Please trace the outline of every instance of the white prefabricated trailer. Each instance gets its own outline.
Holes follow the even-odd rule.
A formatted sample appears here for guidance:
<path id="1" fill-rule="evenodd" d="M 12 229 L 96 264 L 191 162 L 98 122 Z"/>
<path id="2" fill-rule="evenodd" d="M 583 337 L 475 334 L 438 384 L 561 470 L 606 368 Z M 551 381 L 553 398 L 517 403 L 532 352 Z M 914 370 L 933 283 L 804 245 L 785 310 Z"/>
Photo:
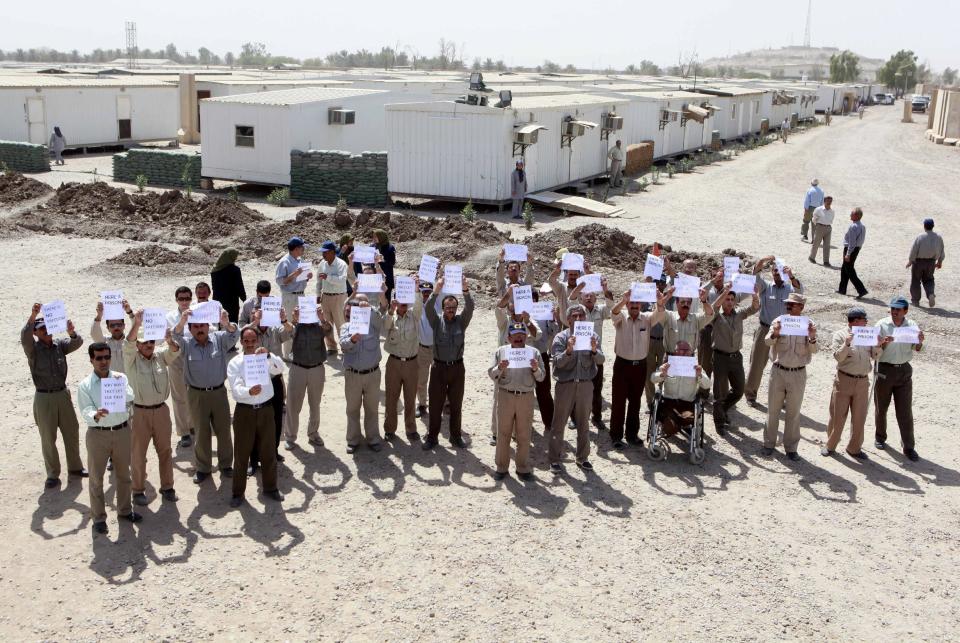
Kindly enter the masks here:
<path id="1" fill-rule="evenodd" d="M 603 117 L 612 112 L 621 113 L 627 104 L 626 99 L 583 94 L 516 97 L 509 108 L 483 107 L 452 102 L 389 104 L 386 108 L 388 143 L 388 191 L 395 195 L 502 204 L 510 199 L 511 173 L 520 154 L 525 158 L 529 192 L 535 192 L 559 187 L 607 174 L 607 153 L 618 132 L 609 132 L 609 138 L 602 136 Z M 532 135 L 537 139 L 522 150 L 515 145 L 517 138 Z M 570 138 L 565 133 L 568 128 L 583 133 Z"/>
<path id="2" fill-rule="evenodd" d="M 243 94 L 309 87 L 339 88 L 343 87 L 347 88 L 351 87 L 351 82 L 325 79 L 312 80 L 294 79 L 287 80 L 274 78 L 256 79 L 236 79 L 225 77 L 205 78 L 201 76 L 196 76 L 196 85 L 198 100 Z"/>
<path id="3" fill-rule="evenodd" d="M 81 147 L 123 145 L 146 141 L 171 140 L 176 138 L 179 120 L 179 101 L 177 85 L 155 80 L 132 77 L 115 79 L 22 75 L 0 77 L 0 139 L 43 144 L 47 144 L 55 126 L 59 126 L 70 147 Z"/>
<path id="4" fill-rule="evenodd" d="M 817 89 L 817 101 L 814 107 L 818 113 L 824 113 L 828 112 L 836 114 L 840 114 L 848 112 L 854 108 L 854 103 L 860 91 L 852 85 L 846 84 L 822 84 Z"/>
<path id="5" fill-rule="evenodd" d="M 713 125 L 719 131 L 722 140 L 737 139 L 760 131 L 761 119 L 770 117 L 772 105 L 771 97 L 767 91 L 758 87 L 743 87 L 724 85 L 713 85 L 711 86 L 698 86 L 694 91 L 711 95 L 711 103 L 720 108 Z"/>
<path id="6" fill-rule="evenodd" d="M 384 103 L 386 91 L 310 87 L 207 99 L 200 101 L 201 119 L 203 123 L 202 158 L 202 175 L 206 177 L 279 185 L 290 185 L 290 151 L 295 150 L 336 150 L 354 153 L 383 150 L 385 140 Z"/>

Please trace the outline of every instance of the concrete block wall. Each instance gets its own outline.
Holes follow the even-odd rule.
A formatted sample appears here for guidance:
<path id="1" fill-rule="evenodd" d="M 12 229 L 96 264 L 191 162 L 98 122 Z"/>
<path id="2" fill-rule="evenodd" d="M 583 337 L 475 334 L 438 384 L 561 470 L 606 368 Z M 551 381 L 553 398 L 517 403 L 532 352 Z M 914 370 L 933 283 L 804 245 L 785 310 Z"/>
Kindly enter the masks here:
<path id="1" fill-rule="evenodd" d="M 142 174 L 147 177 L 148 185 L 162 186 L 185 187 L 183 178 L 184 168 L 188 162 L 192 163 L 188 174 L 191 187 L 196 188 L 200 185 L 201 163 L 201 156 L 197 154 L 162 150 L 133 149 L 113 155 L 113 175 L 115 180 L 134 183 L 137 176 Z"/>
<path id="2" fill-rule="evenodd" d="M 388 204 L 387 179 L 387 154 L 383 152 L 369 152 L 353 155 L 346 152 L 314 150 L 305 151 L 293 150 L 291 154 L 291 196 L 296 199 L 335 204 L 341 196 L 351 205 L 383 206 Z"/>
<path id="3" fill-rule="evenodd" d="M 0 141 L 0 160 L 12 170 L 23 172 L 31 172 L 50 171 L 50 154 L 47 145 L 8 141 Z"/>

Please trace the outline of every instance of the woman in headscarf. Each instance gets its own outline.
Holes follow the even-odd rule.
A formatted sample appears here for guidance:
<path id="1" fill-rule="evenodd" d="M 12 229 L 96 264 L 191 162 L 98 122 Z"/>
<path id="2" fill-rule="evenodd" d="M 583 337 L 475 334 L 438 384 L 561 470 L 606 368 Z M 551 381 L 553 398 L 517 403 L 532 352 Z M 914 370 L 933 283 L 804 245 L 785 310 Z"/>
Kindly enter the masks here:
<path id="1" fill-rule="evenodd" d="M 211 271 L 212 293 L 213 299 L 219 301 L 222 307 L 226 311 L 231 322 L 237 322 L 240 308 L 246 296 L 240 269 L 236 264 L 239 253 L 236 249 L 229 248 L 223 251 Z"/>
<path id="2" fill-rule="evenodd" d="M 49 147 L 54 153 L 56 165 L 64 165 L 65 163 L 62 157 L 62 153 L 66 147 L 66 141 L 60 130 L 59 126 L 54 126 L 54 132 L 50 139 Z"/>
<path id="3" fill-rule="evenodd" d="M 513 219 L 521 219 L 524 200 L 527 189 L 527 181 L 525 173 L 523 159 L 516 161 L 516 167 L 511 176 L 511 187 L 512 209 Z"/>
<path id="4" fill-rule="evenodd" d="M 394 246 L 390 242 L 388 234 L 385 230 L 377 228 L 372 231 L 373 245 L 381 256 L 382 260 L 379 264 L 384 274 L 384 279 L 387 289 L 385 295 L 388 302 L 392 301 L 392 294 L 394 287 L 394 266 L 396 262 L 396 251 Z"/>

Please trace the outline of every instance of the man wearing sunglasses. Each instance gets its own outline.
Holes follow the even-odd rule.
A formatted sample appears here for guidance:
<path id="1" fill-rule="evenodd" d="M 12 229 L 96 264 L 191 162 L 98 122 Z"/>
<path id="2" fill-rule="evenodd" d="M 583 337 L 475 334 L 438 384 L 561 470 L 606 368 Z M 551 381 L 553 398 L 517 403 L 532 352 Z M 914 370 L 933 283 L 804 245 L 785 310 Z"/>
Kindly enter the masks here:
<path id="1" fill-rule="evenodd" d="M 121 373 L 125 372 L 125 364 L 123 358 L 123 350 L 126 336 L 124 319 L 109 319 L 105 321 L 110 336 L 105 338 L 101 325 L 104 308 L 102 302 L 97 302 L 96 315 L 91 325 L 90 336 L 93 341 L 106 343 L 111 348 L 112 360 L 114 364 L 114 370 Z M 132 320 L 134 314 L 128 302 L 125 298 L 122 302 L 123 309 Z"/>
<path id="2" fill-rule="evenodd" d="M 165 501 L 174 502 L 178 499 L 173 487 L 173 470 L 171 440 L 172 426 L 169 407 L 165 404 L 170 392 L 169 365 L 177 361 L 180 354 L 179 346 L 169 341 L 158 350 L 155 340 L 146 340 L 143 325 L 143 310 L 139 309 L 136 314 L 127 339 L 127 345 L 123 355 L 128 382 L 134 393 L 134 404 L 135 410 L 132 420 L 132 448 L 131 461 L 133 502 L 141 506 L 149 504 L 145 491 L 147 450 L 152 440 L 157 454 L 160 480 L 159 494 Z M 169 328 L 166 334 L 169 340 L 170 333 Z"/>
<path id="3" fill-rule="evenodd" d="M 192 444 L 192 438 L 194 431 L 190 414 L 187 392 L 187 387 L 184 376 L 184 360 L 176 360 L 168 366 L 169 380 L 176 432 L 179 437 L 177 446 L 181 448 L 189 448 Z M 179 286 L 175 292 L 177 308 L 169 312 L 166 317 L 168 327 L 172 329 L 178 324 L 184 311 L 189 310 L 193 297 L 192 290 L 186 286 Z M 184 338 L 189 339 L 189 332 Z"/>

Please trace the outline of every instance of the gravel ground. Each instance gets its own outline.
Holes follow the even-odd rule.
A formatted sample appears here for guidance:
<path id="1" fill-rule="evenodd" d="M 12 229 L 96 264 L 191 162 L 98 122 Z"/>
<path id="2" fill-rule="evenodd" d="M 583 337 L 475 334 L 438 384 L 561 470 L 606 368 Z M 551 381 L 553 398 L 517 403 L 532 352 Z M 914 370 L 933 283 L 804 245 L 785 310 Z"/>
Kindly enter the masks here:
<path id="1" fill-rule="evenodd" d="M 960 451 L 956 443 L 955 406 L 944 394 L 957 386 L 957 271 L 950 260 L 938 277 L 940 310 L 911 313 L 927 332 L 929 350 L 915 358 L 915 409 L 920 463 L 911 464 L 893 450 L 877 453 L 868 439 L 869 463 L 818 456 L 825 429 L 833 360 L 822 354 L 813 361 L 803 409 L 801 463 L 759 457 L 763 413 L 741 405 L 734 416 L 738 429 L 719 439 L 710 428 L 707 462 L 694 467 L 675 454 L 666 462 L 651 463 L 641 451 L 614 452 L 606 434 L 596 439 L 595 474 L 586 476 L 571 465 L 559 479 L 546 472 L 543 439 L 535 438 L 536 483 L 492 481 L 493 448 L 488 446 L 490 383 L 481 370 L 495 345 L 493 315 L 481 310 L 470 329 L 464 427 L 474 437 L 471 449 L 459 452 L 442 447 L 432 456 L 401 440 L 381 453 L 345 454 L 343 384 L 338 360 L 330 363 L 322 410 L 327 448 L 294 450 L 281 468 L 282 507 L 260 501 L 257 482 L 248 485 L 248 507 L 228 510 L 229 486 L 216 477 L 198 490 L 189 480 L 189 453 L 176 453 L 178 504 L 151 503 L 140 526 L 119 525 L 110 509 L 109 537 L 91 537 L 86 485 L 72 480 L 59 491 L 43 492 L 39 442 L 31 414 L 32 388 L 16 335 L 32 301 L 63 297 L 81 334 L 86 337 L 98 290 L 111 285 L 94 266 L 132 246 L 124 241 L 28 235 L 0 240 L 16 293 L 1 312 L 10 352 L 0 359 L 0 397 L 7 411 L 0 420 L 2 507 L 0 567 L 0 634 L 20 639 L 549 640 L 958 640 L 957 536 Z M 950 246 L 960 230 L 949 217 L 960 200 L 960 153 L 922 140 L 923 126 L 899 124 L 897 108 L 875 107 L 863 120 L 836 118 L 834 124 L 673 180 L 644 193 L 617 199 L 628 215 L 608 222 L 646 243 L 654 239 L 691 251 L 712 253 L 731 246 L 757 257 L 777 253 L 795 266 L 811 297 L 809 309 L 823 332 L 839 328 L 849 299 L 834 294 L 838 273 L 806 262 L 809 247 L 799 241 L 800 205 L 807 181 L 817 175 L 842 214 L 859 204 L 866 211 L 867 245 L 858 263 L 872 298 L 865 302 L 872 320 L 882 317 L 888 297 L 905 289 L 904 257 L 924 215 L 932 215 Z M 138 305 L 172 305 L 172 289 L 201 275 L 168 276 L 124 274 L 123 290 Z M 69 357 L 71 390 L 90 371 L 84 352 Z M 584 224 L 585 218 L 542 219 L 533 232 Z M 247 285 L 271 274 L 271 266 L 244 263 Z M 51 263 L 45 244 L 70 261 Z M 155 457 L 150 456 L 150 483 L 156 483 Z M 613 331 L 608 328 L 604 347 L 612 353 Z"/>

